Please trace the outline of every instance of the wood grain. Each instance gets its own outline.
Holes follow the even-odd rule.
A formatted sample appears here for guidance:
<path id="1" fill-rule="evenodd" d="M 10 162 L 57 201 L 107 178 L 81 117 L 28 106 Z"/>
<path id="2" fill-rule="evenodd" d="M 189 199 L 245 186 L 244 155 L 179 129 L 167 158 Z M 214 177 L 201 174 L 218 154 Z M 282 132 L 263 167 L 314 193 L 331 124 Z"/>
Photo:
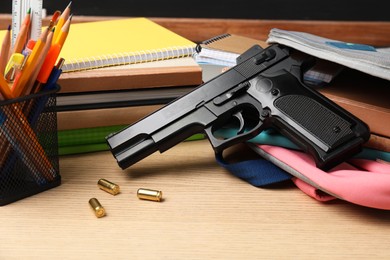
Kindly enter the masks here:
<path id="1" fill-rule="evenodd" d="M 304 194 L 290 183 L 276 187 L 257 188 L 233 176 L 215 162 L 213 149 L 207 140 L 182 143 L 162 154 L 156 153 L 127 169 L 121 170 L 110 152 L 100 152 L 80 155 L 64 156 L 60 157 L 60 173 L 63 181 L 60 186 L 2 207 L 0 217 L 1 229 L 3 237 L 0 247 L 0 259 L 201 259 L 390 259 L 390 249 L 387 242 L 390 232 L 390 211 L 379 210 L 359 206 L 340 200 L 324 203 L 316 201 Z M 264 39 L 270 28 L 298 29 L 337 39 L 379 45 L 390 45 L 390 23 L 374 22 L 332 22 L 190 19 L 176 19 L 154 18 L 156 22 L 194 41 L 200 41 L 224 32 L 236 33 Z M 137 188 L 159 189 L 163 192 L 164 201 L 160 203 L 136 199 Z M 97 180 L 105 178 L 121 186 L 121 193 L 115 197 L 97 188 Z M 97 197 L 107 211 L 107 216 L 99 219 L 92 213 L 87 201 L 93 197 Z M 94 21 L 94 17 L 75 17 L 75 22 Z M 9 22 L 2 15 L 0 26 L 5 29 Z M 244 157 L 250 153 L 240 146 L 239 154 Z M 228 155 L 233 156 L 237 150 L 229 148 Z"/>
<path id="2" fill-rule="evenodd" d="M 3 239 L 0 248 L 0 259 L 107 259 L 312 259 L 314 255 L 316 259 L 390 259 L 390 250 L 386 242 L 390 232 L 390 212 L 361 207 L 340 200 L 327 203 L 318 202 L 307 196 L 290 184 L 266 189 L 254 187 L 225 171 L 215 161 L 212 149 L 207 140 L 181 143 L 163 154 L 156 153 L 124 171 L 119 168 L 109 152 L 60 157 L 60 172 L 63 180 L 60 186 L 2 207 L 0 217 Z M 160 203 L 136 199 L 137 188 L 159 189 L 163 192 L 164 201 Z M 97 182 L 101 178 L 105 178 L 121 186 L 121 193 L 115 196 L 98 189 Z M 107 216 L 97 219 L 88 205 L 88 200 L 95 196 L 107 210 Z M 246 149 L 242 147 L 238 151 L 244 156 Z M 237 150 L 231 149 L 227 154 L 234 154 Z"/>

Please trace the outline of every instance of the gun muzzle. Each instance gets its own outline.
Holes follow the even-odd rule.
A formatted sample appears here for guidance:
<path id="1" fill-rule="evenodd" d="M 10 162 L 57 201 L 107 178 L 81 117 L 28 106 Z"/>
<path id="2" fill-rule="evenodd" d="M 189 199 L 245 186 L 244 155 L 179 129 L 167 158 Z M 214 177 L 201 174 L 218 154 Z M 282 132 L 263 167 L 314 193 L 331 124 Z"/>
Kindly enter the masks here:
<path id="1" fill-rule="evenodd" d="M 107 138 L 107 142 L 111 149 L 114 156 L 117 161 L 118 165 L 123 169 L 127 168 L 131 165 L 139 161 L 158 150 L 158 148 L 153 139 L 149 137 L 139 138 L 134 138 L 122 143 L 118 143 L 115 136 L 111 138 Z M 129 144 L 132 140 L 134 144 Z"/>

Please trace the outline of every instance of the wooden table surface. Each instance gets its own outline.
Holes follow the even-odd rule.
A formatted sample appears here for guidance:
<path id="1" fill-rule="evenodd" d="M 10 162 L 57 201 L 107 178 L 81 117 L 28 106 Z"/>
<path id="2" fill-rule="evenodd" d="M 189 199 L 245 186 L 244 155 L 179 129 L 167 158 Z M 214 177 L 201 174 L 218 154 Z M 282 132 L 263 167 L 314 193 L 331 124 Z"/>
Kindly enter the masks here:
<path id="1" fill-rule="evenodd" d="M 338 200 L 328 203 L 318 202 L 304 194 L 290 183 L 267 189 L 254 187 L 235 177 L 216 163 L 211 146 L 207 140 L 182 142 L 163 154 L 156 153 L 127 169 L 121 170 L 110 152 L 100 152 L 81 155 L 64 156 L 60 158 L 60 173 L 63 181 L 60 186 L 10 204 L 0 207 L 0 217 L 2 240 L 0 247 L 0 259 L 287 259 L 390 259 L 390 212 L 362 207 Z M 165 199 L 161 202 L 140 200 L 135 196 L 139 187 L 161 190 Z M 97 182 L 101 177 L 121 185 L 121 193 L 115 196 L 98 189 Z M 87 202 L 91 197 L 96 197 L 108 212 L 104 218 L 96 218 Z M 245 156 L 248 151 L 244 149 L 239 153 Z"/>

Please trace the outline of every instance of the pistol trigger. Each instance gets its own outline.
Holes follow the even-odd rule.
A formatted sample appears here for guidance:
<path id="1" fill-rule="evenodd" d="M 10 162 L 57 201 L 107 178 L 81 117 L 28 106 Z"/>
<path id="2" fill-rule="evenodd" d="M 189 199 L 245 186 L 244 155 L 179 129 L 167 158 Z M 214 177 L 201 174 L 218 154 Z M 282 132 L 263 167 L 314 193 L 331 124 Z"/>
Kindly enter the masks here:
<path id="1" fill-rule="evenodd" d="M 232 115 L 238 119 L 240 124 L 239 128 L 237 132 L 237 134 L 242 134 L 244 132 L 244 128 L 245 124 L 243 116 L 241 112 L 238 112 Z"/>

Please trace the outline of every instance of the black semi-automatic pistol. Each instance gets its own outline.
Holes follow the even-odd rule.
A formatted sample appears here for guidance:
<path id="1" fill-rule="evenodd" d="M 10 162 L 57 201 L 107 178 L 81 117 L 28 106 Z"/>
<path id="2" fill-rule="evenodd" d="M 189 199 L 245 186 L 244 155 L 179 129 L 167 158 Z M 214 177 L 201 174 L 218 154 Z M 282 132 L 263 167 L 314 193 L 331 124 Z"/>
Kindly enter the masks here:
<path id="1" fill-rule="evenodd" d="M 314 157 L 317 167 L 326 170 L 336 165 L 361 150 L 363 143 L 367 141 L 370 135 L 368 126 L 363 122 L 327 98 L 303 83 L 302 76 L 303 72 L 314 59 L 309 56 L 279 44 L 275 44 L 263 49 L 257 44 L 237 58 L 237 65 L 214 78 L 202 84 L 187 94 L 174 100 L 158 110 L 118 132 L 105 137 L 109 146 L 120 167 L 124 169 L 157 151 L 164 152 L 194 134 L 204 132 L 207 136 L 215 152 L 220 154 L 225 149 L 235 144 L 246 141 L 257 135 L 265 128 L 273 128 L 290 139 L 306 152 Z M 233 120 L 237 126 L 237 135 L 230 137 L 222 138 L 215 134 L 218 130 L 230 125 Z"/>

